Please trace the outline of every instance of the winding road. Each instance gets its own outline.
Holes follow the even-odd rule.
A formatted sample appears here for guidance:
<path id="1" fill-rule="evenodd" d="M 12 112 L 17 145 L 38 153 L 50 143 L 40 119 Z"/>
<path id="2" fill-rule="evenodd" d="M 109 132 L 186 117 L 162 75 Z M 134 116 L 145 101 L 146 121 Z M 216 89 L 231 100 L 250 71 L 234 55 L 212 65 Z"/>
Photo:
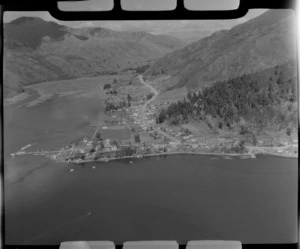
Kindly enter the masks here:
<path id="1" fill-rule="evenodd" d="M 138 77 L 141 83 L 150 88 L 151 90 L 154 94 L 154 96 L 143 105 L 141 111 L 141 121 L 144 122 L 145 120 L 145 111 L 147 107 L 147 105 L 151 102 L 158 96 L 159 92 L 153 87 L 149 84 L 145 82 L 142 76 L 143 75 L 139 75 Z"/>
<path id="2" fill-rule="evenodd" d="M 159 92 L 152 86 L 149 83 L 145 82 L 142 76 L 143 75 L 139 75 L 138 77 L 141 83 L 150 88 L 151 90 L 154 94 L 155 95 L 142 106 L 141 115 L 141 121 L 144 122 L 145 120 L 145 111 L 147 107 L 147 105 L 151 102 L 158 96 Z M 152 127 L 154 131 L 155 131 L 175 142 L 180 143 L 180 140 L 174 137 L 169 134 L 154 127 Z"/>

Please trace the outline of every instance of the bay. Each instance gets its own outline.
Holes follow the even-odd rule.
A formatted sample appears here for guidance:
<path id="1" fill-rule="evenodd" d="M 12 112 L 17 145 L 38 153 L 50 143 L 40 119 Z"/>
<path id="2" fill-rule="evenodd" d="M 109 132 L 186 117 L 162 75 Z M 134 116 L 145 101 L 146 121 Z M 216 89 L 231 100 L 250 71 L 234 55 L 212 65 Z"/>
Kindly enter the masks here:
<path id="1" fill-rule="evenodd" d="M 27 150 L 48 149 L 58 149 L 79 136 L 90 136 L 94 131 L 92 124 L 96 123 L 103 110 L 102 102 L 97 96 L 80 95 L 74 96 L 56 97 L 29 108 L 23 106 L 4 109 L 4 120 L 5 238 L 6 244 L 25 244 L 54 245 L 67 240 L 111 240 L 118 244 L 131 240 L 176 240 L 180 243 L 185 243 L 189 240 L 214 239 L 231 240 L 239 240 L 243 243 L 291 243 L 297 241 L 297 200 L 298 174 L 297 159 L 266 156 L 259 156 L 255 159 L 237 159 L 229 160 L 208 156 L 177 155 L 173 156 L 138 159 L 132 162 L 124 160 L 107 163 L 91 163 L 79 165 L 59 164 L 40 156 L 24 156 L 12 158 L 9 155 L 27 144 L 34 144 Z"/>

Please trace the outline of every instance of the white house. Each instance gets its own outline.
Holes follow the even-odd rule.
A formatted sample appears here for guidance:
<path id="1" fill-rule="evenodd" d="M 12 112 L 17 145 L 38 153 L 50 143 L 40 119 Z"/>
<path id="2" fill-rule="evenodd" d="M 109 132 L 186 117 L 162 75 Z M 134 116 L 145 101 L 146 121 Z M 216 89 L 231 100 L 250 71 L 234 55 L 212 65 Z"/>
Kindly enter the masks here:
<path id="1" fill-rule="evenodd" d="M 111 151 L 117 151 L 118 149 L 116 145 L 112 145 L 111 147 Z"/>

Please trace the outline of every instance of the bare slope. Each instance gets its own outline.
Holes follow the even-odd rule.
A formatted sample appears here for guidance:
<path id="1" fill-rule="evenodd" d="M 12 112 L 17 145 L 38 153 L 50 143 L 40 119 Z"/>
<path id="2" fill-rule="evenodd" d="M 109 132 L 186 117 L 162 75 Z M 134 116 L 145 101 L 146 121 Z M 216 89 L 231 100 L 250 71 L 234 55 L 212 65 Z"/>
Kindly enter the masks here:
<path id="1" fill-rule="evenodd" d="M 250 73 L 255 72 L 282 64 L 295 57 L 295 16 L 288 10 L 271 10 L 242 24 L 236 26 L 229 30 L 225 30 L 217 32 L 210 36 L 202 39 L 187 46 L 164 56 L 156 61 L 144 74 L 148 76 L 164 73 L 168 74 L 172 76 L 165 84 L 169 85 L 171 89 L 185 86 L 190 89 L 194 89 L 209 85 L 220 80 L 224 80 L 237 77 L 246 73 Z"/>
<path id="2" fill-rule="evenodd" d="M 53 22 L 47 22 L 39 18 L 27 17 L 22 17 L 4 25 L 4 92 L 5 96 L 13 95 L 21 91 L 23 85 L 52 80 L 56 80 L 111 73 L 116 73 L 126 68 L 131 68 L 145 63 L 150 60 L 155 59 L 163 55 L 183 46 L 183 42 L 176 38 L 169 36 L 157 35 L 152 35 L 145 32 L 119 32 L 103 28 L 86 28 L 76 29 L 63 26 Z"/>

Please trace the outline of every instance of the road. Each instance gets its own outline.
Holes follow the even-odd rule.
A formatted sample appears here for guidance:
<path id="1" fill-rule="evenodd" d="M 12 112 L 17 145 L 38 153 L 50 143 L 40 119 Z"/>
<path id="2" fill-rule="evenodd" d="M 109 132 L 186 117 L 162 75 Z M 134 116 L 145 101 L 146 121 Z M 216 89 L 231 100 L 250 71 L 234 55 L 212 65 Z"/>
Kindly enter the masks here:
<path id="1" fill-rule="evenodd" d="M 297 149 L 298 151 L 298 147 L 294 147 L 291 145 L 286 145 L 284 146 L 269 147 L 255 146 L 246 146 L 250 153 L 256 154 L 257 153 L 273 155 L 289 157 L 298 157 L 298 154 L 296 154 L 292 156 L 283 152 L 278 152 L 278 150 L 284 151 L 286 149 Z"/>
<path id="2" fill-rule="evenodd" d="M 145 111 L 147 107 L 147 105 L 151 102 L 158 96 L 159 92 L 152 86 L 146 82 L 144 80 L 142 76 L 143 75 L 139 75 L 138 77 L 141 83 L 150 88 L 151 90 L 154 94 L 154 96 L 143 105 L 141 111 L 141 120 L 144 124 L 145 118 Z M 174 137 L 169 134 L 158 129 L 154 127 L 152 127 L 154 131 L 155 131 L 175 142 L 180 143 L 180 140 Z"/>
<path id="3" fill-rule="evenodd" d="M 159 92 L 153 87 L 149 84 L 145 82 L 142 76 L 143 75 L 139 75 L 138 77 L 141 83 L 150 88 L 151 90 L 154 94 L 154 96 L 143 105 L 141 111 L 141 121 L 144 122 L 145 122 L 145 111 L 147 107 L 147 105 L 151 102 L 158 96 Z"/>

